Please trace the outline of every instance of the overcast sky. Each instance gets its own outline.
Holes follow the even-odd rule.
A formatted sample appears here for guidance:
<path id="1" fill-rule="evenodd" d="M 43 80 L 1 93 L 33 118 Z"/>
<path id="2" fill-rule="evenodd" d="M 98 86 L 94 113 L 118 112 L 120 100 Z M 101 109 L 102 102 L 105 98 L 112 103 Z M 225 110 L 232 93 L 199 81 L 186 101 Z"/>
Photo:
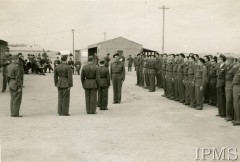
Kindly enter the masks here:
<path id="1" fill-rule="evenodd" d="M 124 37 L 139 43 L 148 48 L 161 51 L 162 37 L 162 10 L 157 9 L 164 4 L 171 9 L 166 10 L 165 48 L 165 52 L 170 53 L 190 52 L 201 53 L 231 52 L 240 54 L 240 0 L 131 0 L 56 0 L 0 0 L 0 39 L 6 40 L 10 43 L 28 43 L 32 44 L 36 42 L 46 49 L 53 50 L 72 50 L 72 34 L 71 29 L 75 29 L 75 49 L 87 48 L 88 45 L 103 41 L 105 31 L 107 34 L 107 39 L 111 39 L 120 36 Z"/>

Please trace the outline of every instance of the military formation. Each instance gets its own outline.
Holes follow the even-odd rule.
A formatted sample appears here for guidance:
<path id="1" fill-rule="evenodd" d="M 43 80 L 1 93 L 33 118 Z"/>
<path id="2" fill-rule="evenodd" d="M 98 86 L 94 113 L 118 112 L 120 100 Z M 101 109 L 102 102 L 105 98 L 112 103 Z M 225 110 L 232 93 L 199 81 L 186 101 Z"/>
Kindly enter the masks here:
<path id="1" fill-rule="evenodd" d="M 162 96 L 181 103 L 197 110 L 203 110 L 204 104 L 218 107 L 218 113 L 216 116 L 223 118 L 227 121 L 232 121 L 233 125 L 240 125 L 240 105 L 239 101 L 240 95 L 240 60 L 232 57 L 227 57 L 221 54 L 219 57 L 208 55 L 200 58 L 198 54 L 190 54 L 186 57 L 184 53 L 176 54 L 160 54 L 156 52 L 150 53 L 140 53 L 134 58 L 129 56 L 128 70 L 131 72 L 129 64 L 134 63 L 137 81 L 137 85 L 146 89 L 150 92 L 155 92 L 157 88 L 163 88 L 164 93 Z M 113 90 L 113 104 L 121 104 L 122 86 L 125 80 L 125 58 L 117 53 L 113 55 L 113 60 L 110 65 L 110 60 L 109 53 L 102 61 L 95 57 L 90 56 L 86 65 L 83 66 L 80 77 L 85 92 L 86 110 L 87 114 L 96 114 L 96 108 L 98 107 L 102 110 L 108 110 L 108 90 L 112 82 Z M 1 63 L 3 67 L 3 83 L 2 92 L 5 92 L 8 82 L 11 98 L 11 117 L 21 117 L 19 113 L 22 97 L 22 90 L 25 70 L 23 57 L 20 52 L 18 55 L 6 55 Z M 71 58 L 67 63 L 67 56 L 63 55 L 59 61 L 58 57 L 54 62 L 54 82 L 58 92 L 58 114 L 61 116 L 69 116 L 70 95 L 70 91 L 73 86 L 73 66 L 81 66 L 81 62 L 76 60 L 75 65 Z"/>
<path id="2" fill-rule="evenodd" d="M 96 114 L 96 108 L 98 107 L 102 110 L 108 110 L 108 90 L 111 84 L 111 80 L 112 80 L 114 99 L 113 104 L 121 104 L 121 99 L 122 85 L 125 79 L 125 66 L 118 53 L 113 55 L 113 60 L 109 67 L 110 58 L 108 53 L 104 59 L 96 61 L 92 56 L 88 57 L 88 61 L 86 65 L 83 66 L 81 73 L 80 79 L 82 83 L 82 86 L 85 91 L 86 110 L 87 114 Z M 24 73 L 24 60 L 22 60 L 22 54 L 20 53 L 16 55 L 6 55 L 1 64 L 3 67 L 3 93 L 6 89 L 7 84 L 8 82 L 11 100 L 10 108 L 12 117 L 23 117 L 19 114 L 22 98 L 23 79 Z M 70 91 L 73 86 L 73 75 L 74 71 L 73 69 L 74 65 L 78 67 L 79 73 L 81 68 L 81 61 L 76 60 L 75 65 L 71 58 L 68 60 L 68 55 L 61 55 L 61 61 L 58 57 L 54 62 L 54 83 L 57 88 L 58 92 L 58 116 L 70 116 L 69 112 L 70 100 Z"/>
<path id="3" fill-rule="evenodd" d="M 227 57 L 222 54 L 218 57 L 210 55 L 205 56 L 200 58 L 198 54 L 190 53 L 187 57 L 184 53 L 176 54 L 160 54 L 156 52 L 143 52 L 138 54 L 134 59 L 134 63 L 137 81 L 136 85 L 144 88 L 151 92 L 155 92 L 156 88 L 162 88 L 164 92 L 162 96 L 188 106 L 197 110 L 203 110 L 204 104 L 207 104 L 218 108 L 218 113 L 216 116 L 223 118 L 227 121 L 231 121 L 235 125 L 240 125 L 240 69 L 239 71 L 240 64 L 240 60 L 232 57 Z"/>

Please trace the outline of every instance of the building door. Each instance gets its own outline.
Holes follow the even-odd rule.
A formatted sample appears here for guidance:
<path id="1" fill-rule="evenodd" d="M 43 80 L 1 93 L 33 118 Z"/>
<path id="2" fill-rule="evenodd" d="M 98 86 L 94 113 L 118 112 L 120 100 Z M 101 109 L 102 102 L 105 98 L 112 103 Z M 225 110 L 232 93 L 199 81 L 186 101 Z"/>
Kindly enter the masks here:
<path id="1" fill-rule="evenodd" d="M 118 50 L 117 53 L 121 56 L 123 56 L 123 50 Z"/>

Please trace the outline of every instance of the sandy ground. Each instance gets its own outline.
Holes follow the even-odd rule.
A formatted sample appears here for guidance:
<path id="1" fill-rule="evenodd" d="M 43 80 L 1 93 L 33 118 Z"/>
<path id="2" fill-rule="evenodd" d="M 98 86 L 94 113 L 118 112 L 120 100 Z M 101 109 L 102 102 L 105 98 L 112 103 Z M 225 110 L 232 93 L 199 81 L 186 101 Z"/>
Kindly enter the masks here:
<path id="1" fill-rule="evenodd" d="M 135 85 L 136 80 L 135 71 L 127 74 L 125 83 L 123 84 L 122 104 L 118 105 L 112 105 L 112 86 L 109 92 L 109 111 L 102 111 L 98 110 L 96 115 L 86 115 L 85 108 L 84 91 L 81 86 L 79 76 L 74 75 L 74 87 L 71 91 L 70 117 L 59 117 L 57 114 L 57 90 L 53 84 L 53 74 L 47 74 L 46 76 L 34 75 L 26 75 L 25 78 L 23 100 L 21 108 L 21 114 L 25 116 L 22 118 L 13 118 L 9 117 L 10 112 L 9 107 L 10 96 L 8 91 L 0 95 L 0 141 L 2 156 L 2 162 L 93 162 L 97 161 L 102 162 L 187 162 L 195 161 L 195 149 L 198 147 L 214 147 L 218 148 L 227 147 L 237 147 L 240 149 L 240 127 L 235 127 L 220 118 L 216 117 L 217 110 L 215 107 L 205 106 L 203 111 L 197 111 L 181 104 L 161 97 L 163 90 L 158 90 L 154 93 L 150 93 L 145 90 Z M 0 86 L 2 86 L 2 78 L 0 77 Z"/>

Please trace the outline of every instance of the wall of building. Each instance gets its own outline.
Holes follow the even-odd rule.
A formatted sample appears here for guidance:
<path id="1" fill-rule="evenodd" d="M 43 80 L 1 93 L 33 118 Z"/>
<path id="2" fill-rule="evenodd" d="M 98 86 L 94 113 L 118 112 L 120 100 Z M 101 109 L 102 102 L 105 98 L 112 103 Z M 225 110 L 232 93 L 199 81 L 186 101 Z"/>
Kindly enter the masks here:
<path id="1" fill-rule="evenodd" d="M 128 40 L 120 37 L 120 38 L 115 39 L 98 44 L 97 48 L 98 56 L 100 59 L 105 57 L 109 52 L 111 58 L 115 52 L 116 53 L 118 50 L 123 51 L 123 57 L 124 55 L 126 59 L 130 55 L 134 56 L 133 57 L 139 53 L 140 53 L 143 47 L 142 45 Z"/>

